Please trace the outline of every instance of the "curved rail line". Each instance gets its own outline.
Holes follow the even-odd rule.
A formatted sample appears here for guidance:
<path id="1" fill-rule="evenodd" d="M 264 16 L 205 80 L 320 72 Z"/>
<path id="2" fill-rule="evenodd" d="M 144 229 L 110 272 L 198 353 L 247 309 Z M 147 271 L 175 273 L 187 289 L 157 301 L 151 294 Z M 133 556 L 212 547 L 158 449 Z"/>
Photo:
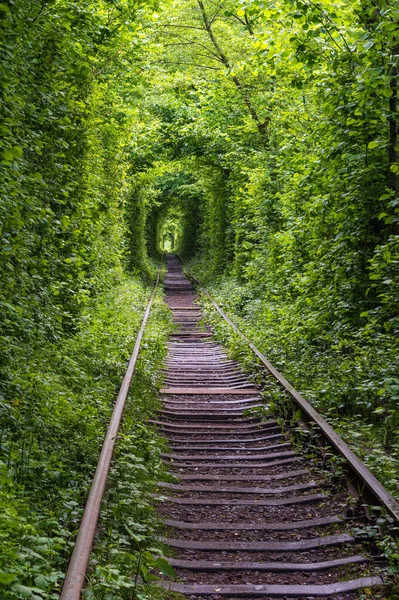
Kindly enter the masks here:
<path id="1" fill-rule="evenodd" d="M 98 520 L 103 496 L 109 473 L 114 448 L 130 386 L 134 372 L 144 332 L 153 302 L 160 275 L 161 266 L 159 266 L 155 283 L 143 317 L 142 322 L 129 363 L 116 400 L 95 473 L 81 522 L 61 594 L 60 600 L 80 600 L 81 592 L 85 582 L 85 578 Z"/>
<path id="2" fill-rule="evenodd" d="M 159 482 L 162 495 L 153 495 L 165 520 L 165 536 L 161 539 L 170 549 L 168 560 L 176 571 L 177 581 L 164 578 L 157 585 L 195 600 L 230 598 L 297 598 L 336 597 L 340 600 L 353 600 L 362 589 L 378 598 L 382 598 L 384 579 L 369 547 L 353 534 L 352 527 L 363 522 L 364 514 L 351 512 L 348 491 L 330 488 L 328 480 L 312 472 L 312 465 L 291 444 L 290 437 L 271 416 L 266 420 L 247 410 L 262 404 L 259 387 L 250 382 L 237 363 L 229 359 L 221 346 L 214 341 L 211 327 L 204 325 L 193 284 L 183 275 L 180 263 L 174 256 L 167 256 L 168 272 L 164 282 L 167 300 L 177 329 L 170 336 L 162 393 L 163 407 L 154 423 L 168 439 L 170 450 L 161 455 L 177 482 Z M 253 344 L 249 343 L 257 356 L 308 416 L 322 429 L 325 436 L 350 464 L 358 479 L 393 516 L 399 515 L 397 503 L 325 421 L 272 366 Z M 236 327 L 211 297 L 220 315 L 237 331 Z"/>
<path id="3" fill-rule="evenodd" d="M 399 523 L 399 504 L 349 447 L 344 441 L 327 422 L 298 391 L 294 388 L 226 314 L 199 280 L 186 268 L 186 272 L 190 279 L 198 285 L 209 299 L 218 313 L 248 345 L 267 370 L 278 382 L 281 386 L 291 397 L 307 418 L 318 426 L 323 436 L 347 462 L 348 466 L 360 484 L 360 493 L 364 496 L 367 487 L 367 495 L 378 505 L 383 507 Z M 180 257 L 178 259 L 184 264 Z"/>

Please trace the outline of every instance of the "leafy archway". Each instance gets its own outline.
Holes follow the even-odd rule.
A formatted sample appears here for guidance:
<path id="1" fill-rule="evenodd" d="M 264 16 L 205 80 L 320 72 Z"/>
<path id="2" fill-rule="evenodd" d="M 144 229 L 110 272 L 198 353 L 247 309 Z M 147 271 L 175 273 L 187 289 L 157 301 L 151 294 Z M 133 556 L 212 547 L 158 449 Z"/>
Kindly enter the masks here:
<path id="1" fill-rule="evenodd" d="M 158 225 L 158 243 L 159 251 L 164 252 L 179 252 L 180 248 L 180 243 L 182 235 L 181 218 L 182 214 L 174 210 L 170 210 L 166 215 L 160 218 Z"/>

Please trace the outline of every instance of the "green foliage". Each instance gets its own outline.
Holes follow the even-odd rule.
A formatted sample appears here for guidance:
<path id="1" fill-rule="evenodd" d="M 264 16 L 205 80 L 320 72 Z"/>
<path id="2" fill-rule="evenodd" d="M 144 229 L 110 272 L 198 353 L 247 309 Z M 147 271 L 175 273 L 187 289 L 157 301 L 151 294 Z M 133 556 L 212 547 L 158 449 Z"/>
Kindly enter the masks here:
<path id="1" fill-rule="evenodd" d="M 151 279 L 162 236 L 173 229 L 179 253 L 192 260 L 197 272 L 212 281 L 214 293 L 268 357 L 328 418 L 392 491 L 396 488 L 399 441 L 398 378 L 399 243 L 398 226 L 398 3 L 375 0 L 273 0 L 266 5 L 258 0 L 225 0 L 222 9 L 209 0 L 166 0 L 160 5 L 142 0 L 44 0 L 40 3 L 16 0 L 0 4 L 0 73 L 2 82 L 0 112 L 0 273 L 1 472 L 4 540 L 0 584 L 8 598 L 55 598 L 109 413 L 148 290 L 139 281 L 125 282 L 122 268 Z M 129 407 L 87 592 L 105 598 L 146 597 L 138 582 L 167 567 L 155 540 L 157 528 L 147 497 L 162 469 L 152 430 L 143 424 L 157 404 L 147 389 L 154 389 L 167 324 L 161 310 L 154 319 L 163 335 L 144 348 L 143 364 L 138 379 L 138 397 Z M 282 414 L 286 400 L 267 380 L 270 407 Z M 235 338 L 226 340 L 251 369 L 254 362 Z M 125 303 L 135 305 L 132 327 Z"/>
<path id="2" fill-rule="evenodd" d="M 0 76 L 2 80 L 0 110 L 0 277 L 2 284 L 0 295 L 0 447 L 1 511 L 1 598 L 58 598 L 61 583 L 110 413 L 148 296 L 148 289 L 138 281 L 128 282 L 122 272 L 127 255 L 125 216 L 125 204 L 128 193 L 128 147 L 132 134 L 131 94 L 139 79 L 138 63 L 144 36 L 142 28 L 152 9 L 152 3 L 129 0 L 123 2 L 62 0 L 35 2 L 17 0 L 0 4 Z"/>
<path id="3" fill-rule="evenodd" d="M 166 355 L 166 338 L 171 326 L 170 317 L 160 295 L 153 309 L 143 343 L 142 352 L 128 402 L 110 477 L 109 485 L 102 512 L 94 551 L 89 572 L 89 580 L 84 597 L 102 600 L 111 597 L 115 600 L 126 600 L 135 597 L 154 597 L 154 589 L 147 586 L 162 573 L 174 575 L 173 570 L 163 557 L 163 550 L 157 538 L 162 525 L 155 508 L 151 494 L 157 493 L 157 482 L 171 478 L 165 471 L 161 458 L 161 452 L 166 444 L 153 427 L 146 424 L 147 418 L 152 418 L 159 405 L 157 390 L 160 384 L 160 370 Z"/>
<path id="4" fill-rule="evenodd" d="M 1 598 L 57 598 L 85 501 L 118 389 L 139 328 L 150 290 L 138 281 L 127 280 L 112 292 L 107 292 L 95 303 L 89 303 L 82 316 L 80 332 L 58 343 L 27 347 L 21 346 L 15 363 L 8 367 L 6 395 L 2 402 L 2 458 L 0 463 L 1 491 L 0 561 L 2 566 Z M 155 410 L 154 390 L 157 382 L 157 370 L 165 351 L 163 342 L 168 328 L 165 310 L 157 299 L 149 328 L 144 340 L 133 390 L 126 413 L 125 435 L 120 466 L 124 464 L 123 451 L 136 453 L 137 469 L 130 476 L 135 478 L 139 469 L 144 443 L 151 447 L 144 456 L 150 456 L 154 443 L 147 438 L 154 435 L 140 424 Z M 142 465 L 142 481 L 155 476 L 154 466 L 149 461 Z M 159 451 L 154 449 L 154 464 L 159 460 Z M 148 505 L 141 489 L 142 503 Z M 144 518 L 140 511 L 136 519 Z"/>
<path id="5" fill-rule="evenodd" d="M 257 0 L 229 1 L 219 13 L 209 1 L 185 0 L 170 4 L 153 24 L 147 48 L 147 87 L 141 89 L 140 116 L 149 126 L 136 140 L 135 156 L 147 157 L 140 165 L 141 176 L 147 178 L 143 190 L 157 199 L 148 213 L 147 222 L 158 222 L 169 209 L 180 210 L 182 229 L 191 228 L 191 247 L 195 246 L 195 270 L 212 284 L 212 289 L 272 362 L 330 419 L 392 490 L 398 458 L 398 292 L 397 93 L 397 3 L 308 1 L 276 0 L 266 6 Z M 188 172 L 193 184 L 189 190 L 181 179 Z M 195 206 L 191 206 L 189 191 L 197 190 Z M 169 181 L 154 176 L 161 166 Z M 163 79 L 152 77 L 155 64 Z M 190 256 L 188 245 L 182 246 L 182 255 Z"/>
<path id="6" fill-rule="evenodd" d="M 126 2 L 58 0 L 50 2 L 33 3 L 25 0 L 2 4 L 0 70 L 2 83 L 0 160 L 0 232 L 1 242 L 0 274 L 2 289 L 0 300 L 2 365 L 12 359 L 15 344 L 28 342 L 38 336 L 54 341 L 78 326 L 76 322 L 87 299 L 119 280 L 123 250 L 123 205 L 126 194 L 126 146 L 131 118 L 128 98 L 134 79 L 133 71 L 125 79 L 125 87 L 118 86 L 118 78 L 135 60 L 140 37 L 138 17 L 143 10 L 139 2 Z"/>
<path id="7" fill-rule="evenodd" d="M 305 313 L 302 306 L 300 314 L 295 304 L 288 305 L 284 302 L 262 302 L 256 296 L 248 299 L 248 287 L 226 277 L 217 284 L 211 285 L 210 291 L 239 327 L 267 357 L 272 363 L 336 429 L 364 461 L 371 470 L 393 494 L 397 495 L 397 477 L 399 464 L 398 411 L 397 348 L 390 335 L 363 329 L 347 329 L 345 337 L 342 332 L 320 330 L 315 338 L 314 332 L 317 322 L 311 308 Z M 204 297 L 203 304 L 218 334 L 236 358 L 242 360 L 253 373 L 255 360 L 250 350 L 232 334 L 229 326 L 221 321 Z M 265 401 L 280 415 L 287 409 L 287 399 L 269 385 Z"/>

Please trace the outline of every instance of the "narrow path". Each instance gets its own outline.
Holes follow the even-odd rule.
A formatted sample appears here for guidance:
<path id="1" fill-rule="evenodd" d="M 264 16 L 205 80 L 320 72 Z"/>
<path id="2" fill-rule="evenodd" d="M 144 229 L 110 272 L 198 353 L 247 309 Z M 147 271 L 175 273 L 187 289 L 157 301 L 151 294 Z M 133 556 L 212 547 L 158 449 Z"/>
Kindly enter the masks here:
<path id="1" fill-rule="evenodd" d="M 313 478 L 304 459 L 293 448 L 289 439 L 274 420 L 261 420 L 246 412 L 261 403 L 258 389 L 246 377 L 236 362 L 228 359 L 223 349 L 212 340 L 212 332 L 201 324 L 201 311 L 195 303 L 196 296 L 176 257 L 167 256 L 168 272 L 165 281 L 166 298 L 178 329 L 170 337 L 164 387 L 161 391 L 164 404 L 157 423 L 169 441 L 170 451 L 162 456 L 180 483 L 161 483 L 166 500 L 158 508 L 166 520 L 167 536 L 164 540 L 171 549 L 169 561 L 177 573 L 178 582 L 162 581 L 160 585 L 193 598 L 300 598 L 331 597 L 347 600 L 359 597 L 357 590 L 380 585 L 382 581 L 360 545 L 351 534 L 350 526 L 344 520 L 348 499 L 346 494 L 334 497 Z"/>

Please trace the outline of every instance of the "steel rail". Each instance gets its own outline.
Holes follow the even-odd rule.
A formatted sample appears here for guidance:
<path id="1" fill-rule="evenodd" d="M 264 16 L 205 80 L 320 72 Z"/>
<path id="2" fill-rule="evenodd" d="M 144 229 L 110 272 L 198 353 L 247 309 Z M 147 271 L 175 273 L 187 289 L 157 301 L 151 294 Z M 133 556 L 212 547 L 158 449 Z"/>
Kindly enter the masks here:
<path id="1" fill-rule="evenodd" d="M 364 484 L 372 498 L 376 501 L 377 504 L 385 508 L 394 519 L 399 522 L 399 504 L 372 473 L 328 423 L 312 406 L 284 377 L 270 362 L 241 330 L 237 326 L 219 306 L 208 291 L 200 281 L 185 267 L 186 272 L 190 279 L 198 285 L 209 299 L 214 307 L 220 315 L 247 344 L 274 378 L 278 381 L 281 386 L 291 397 L 307 417 L 313 422 L 317 424 L 323 435 L 328 441 L 346 460 L 350 468 L 355 474 Z M 184 261 L 177 255 L 183 265 Z"/>
<path id="2" fill-rule="evenodd" d="M 92 548 L 103 496 L 108 477 L 114 448 L 131 382 L 134 372 L 146 324 L 150 313 L 160 276 L 161 264 L 158 268 L 156 280 L 144 314 L 142 322 L 128 366 L 117 397 L 104 441 L 81 522 L 61 594 L 60 600 L 80 600 L 81 592 L 85 582 L 86 573 Z"/>

